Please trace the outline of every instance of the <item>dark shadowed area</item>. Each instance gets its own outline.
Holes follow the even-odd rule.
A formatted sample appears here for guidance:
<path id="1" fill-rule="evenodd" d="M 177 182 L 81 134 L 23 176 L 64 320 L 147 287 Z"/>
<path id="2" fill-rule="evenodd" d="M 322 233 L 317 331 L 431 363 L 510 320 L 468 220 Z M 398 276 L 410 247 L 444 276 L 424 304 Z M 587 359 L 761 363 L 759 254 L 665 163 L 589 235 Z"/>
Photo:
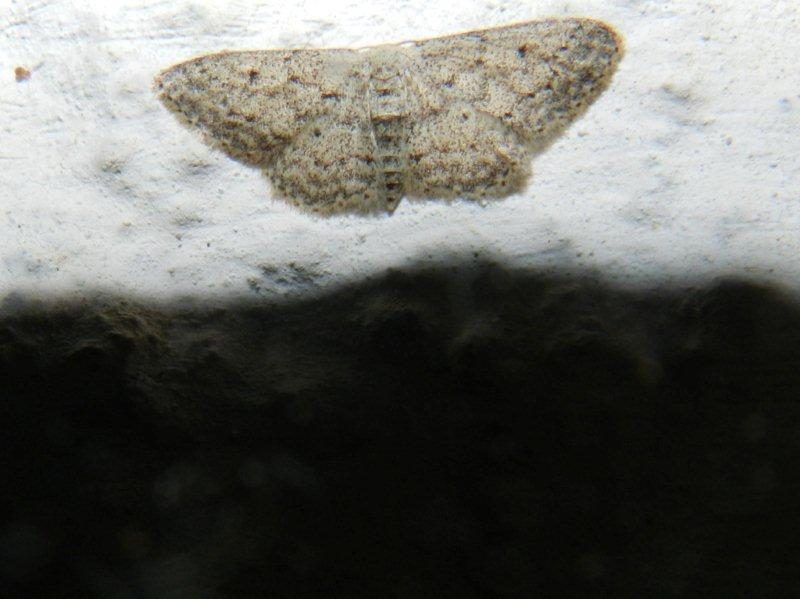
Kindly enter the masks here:
<path id="1" fill-rule="evenodd" d="M 517 271 L 487 263 L 477 268 L 445 267 L 393 273 L 291 306 L 232 304 L 222 308 L 158 307 L 109 298 L 70 303 L 9 296 L 0 310 L 0 401 L 2 408 L 0 562 L 3 597 L 181 598 L 292 597 L 498 598 L 503 597 L 747 597 L 790 596 L 800 591 L 800 305 L 778 289 L 727 280 L 689 291 L 629 292 L 590 279 Z"/>

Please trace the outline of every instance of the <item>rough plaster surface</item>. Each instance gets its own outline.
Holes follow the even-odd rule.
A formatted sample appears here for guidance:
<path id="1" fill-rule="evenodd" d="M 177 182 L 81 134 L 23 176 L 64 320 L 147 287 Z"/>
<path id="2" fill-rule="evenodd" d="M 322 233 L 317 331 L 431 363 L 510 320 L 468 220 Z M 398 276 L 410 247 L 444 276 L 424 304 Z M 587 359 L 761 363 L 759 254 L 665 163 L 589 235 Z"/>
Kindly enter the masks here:
<path id="1" fill-rule="evenodd" d="M 800 16 L 795 2 L 778 0 L 735 3 L 721 1 L 419 2 L 135 2 L 1 1 L 0 12 L 0 292 L 43 291 L 79 295 L 95 289 L 147 297 L 273 297 L 317 291 L 399 266 L 435 261 L 453 254 L 491 256 L 511 266 L 558 272 L 596 271 L 616 282 L 636 285 L 681 284 L 722 274 L 769 278 L 796 289 L 800 284 L 800 197 L 796 182 L 800 173 L 800 70 Z M 403 204 L 392 217 L 310 218 L 271 198 L 270 184 L 258 172 L 211 151 L 162 108 L 151 89 L 153 75 L 170 64 L 204 52 L 238 48 L 360 46 L 432 36 L 551 15 L 582 15 L 607 20 L 625 36 L 627 53 L 611 86 L 584 117 L 533 163 L 534 176 L 526 192 L 483 208 L 467 202 Z M 15 81 L 18 65 L 32 71 L 28 80 Z"/>
<path id="2" fill-rule="evenodd" d="M 25 303 L 0 311 L 0 473 L 7 484 L 0 496 L 0 587 L 8 598 L 71 597 L 179 599 L 386 597 L 465 599 L 549 597 L 799 597 L 797 549 L 800 433 L 800 302 L 766 287 L 734 282 L 677 293 L 623 291 L 588 282 L 483 264 L 465 286 L 454 280 L 450 267 L 388 274 L 305 301 L 162 311 L 130 302 Z"/>
<path id="3" fill-rule="evenodd" d="M 8 597 L 403 597 L 656 596 L 762 597 L 796 595 L 800 423 L 800 302 L 770 285 L 799 288 L 798 237 L 798 11 L 789 3 L 616 2 L 406 4 L 279 5 L 275 3 L 112 3 L 21 2 L 0 4 L 0 476 L 11 482 L 0 495 L 0 586 Z M 229 47 L 364 45 L 439 34 L 552 14 L 580 14 L 605 19 L 625 34 L 628 52 L 610 88 L 580 121 L 533 163 L 534 178 L 526 193 L 482 208 L 468 203 L 402 204 L 393 217 L 312 219 L 271 198 L 268 183 L 258 173 L 209 150 L 160 106 L 150 88 L 154 72 L 188 56 Z M 709 282 L 719 274 L 760 281 Z M 31 72 L 17 82 L 18 66 Z"/>

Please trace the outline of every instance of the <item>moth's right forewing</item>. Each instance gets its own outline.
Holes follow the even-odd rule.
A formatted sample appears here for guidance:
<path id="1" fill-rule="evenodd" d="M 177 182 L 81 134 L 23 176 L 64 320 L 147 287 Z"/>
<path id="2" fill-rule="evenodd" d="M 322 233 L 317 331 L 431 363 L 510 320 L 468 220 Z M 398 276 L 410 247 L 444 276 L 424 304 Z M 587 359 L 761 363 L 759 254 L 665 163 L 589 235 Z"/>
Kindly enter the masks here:
<path id="1" fill-rule="evenodd" d="M 609 26 L 587 19 L 552 19 L 414 42 L 415 63 L 410 75 L 419 91 L 419 115 L 412 128 L 408 143 L 409 160 L 408 187 L 410 195 L 478 198 L 503 196 L 521 189 L 530 172 L 530 159 L 585 110 L 607 85 L 621 55 L 621 43 Z"/>
<path id="2" fill-rule="evenodd" d="M 488 30 L 482 33 L 487 48 L 483 67 L 492 77 L 495 87 L 504 91 L 495 98 L 490 96 L 481 101 L 480 107 L 500 119 L 530 143 L 537 150 L 580 116 L 608 85 L 621 57 L 622 45 L 618 35 L 606 24 L 590 19 L 567 18 L 538 21 Z"/>
<path id="3" fill-rule="evenodd" d="M 551 19 L 467 33 L 417 42 L 419 77 L 425 82 L 423 96 L 427 105 L 434 110 L 460 103 L 468 105 L 497 120 L 498 124 L 511 130 L 522 140 L 534 147 L 557 133 L 583 112 L 607 85 L 621 56 L 622 46 L 618 36 L 608 25 L 589 19 Z"/>
<path id="4" fill-rule="evenodd" d="M 486 56 L 493 49 L 488 47 L 482 30 L 463 34 L 415 42 L 412 47 L 414 60 L 409 76 L 419 97 L 416 121 L 409 123 L 407 189 L 411 197 L 460 197 L 476 199 L 505 196 L 520 189 L 530 172 L 528 150 L 523 139 L 504 123 L 501 116 L 485 107 L 486 100 L 505 95 L 510 106 L 516 101 L 495 65 L 487 64 Z"/>

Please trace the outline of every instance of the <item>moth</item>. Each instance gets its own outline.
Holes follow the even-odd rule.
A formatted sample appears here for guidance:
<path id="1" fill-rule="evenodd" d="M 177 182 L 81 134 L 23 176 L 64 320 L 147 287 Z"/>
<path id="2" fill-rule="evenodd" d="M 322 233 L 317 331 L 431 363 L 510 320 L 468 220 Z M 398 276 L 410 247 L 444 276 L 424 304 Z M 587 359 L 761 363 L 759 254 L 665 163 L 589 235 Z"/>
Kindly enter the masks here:
<path id="1" fill-rule="evenodd" d="M 318 214 L 393 212 L 403 197 L 477 200 L 504 197 L 522 190 L 530 176 L 530 161 L 589 106 L 608 85 L 623 53 L 621 38 L 609 25 L 583 17 L 532 21 L 430 39 L 358 49 L 286 49 L 222 52 L 205 55 L 170 67 L 158 75 L 154 84 L 161 101 L 185 123 L 201 132 L 206 142 L 237 160 L 264 170 L 279 196 L 302 210 Z"/>

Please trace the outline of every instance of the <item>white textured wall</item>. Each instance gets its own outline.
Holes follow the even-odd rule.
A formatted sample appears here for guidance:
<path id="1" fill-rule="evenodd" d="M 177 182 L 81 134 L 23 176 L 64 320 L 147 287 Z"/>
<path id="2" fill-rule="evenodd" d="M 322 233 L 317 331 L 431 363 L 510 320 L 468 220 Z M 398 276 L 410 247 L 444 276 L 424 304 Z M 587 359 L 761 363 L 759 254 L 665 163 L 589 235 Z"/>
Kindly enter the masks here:
<path id="1" fill-rule="evenodd" d="M 484 1 L 430 2 L 423 0 L 280 2 L 274 0 L 222 2 L 0 0 L 0 299 L 11 291 L 85 293 L 97 289 L 146 297 L 260 295 L 267 297 L 317 290 L 390 267 L 472 253 L 549 271 L 597 270 L 617 283 L 683 285 L 727 273 L 770 279 L 800 290 L 800 10 L 795 0 L 711 1 L 679 0 Z M 310 218 L 271 198 L 270 185 L 259 173 L 212 151 L 161 106 L 149 87 L 156 71 L 194 55 L 223 49 L 295 46 L 361 46 L 450 33 L 550 15 L 590 16 L 612 23 L 626 39 L 627 53 L 610 88 L 568 132 L 534 162 L 534 176 L 526 192 L 484 208 L 467 202 L 402 204 L 393 217 Z M 33 71 L 28 81 L 14 81 L 17 65 Z"/>

